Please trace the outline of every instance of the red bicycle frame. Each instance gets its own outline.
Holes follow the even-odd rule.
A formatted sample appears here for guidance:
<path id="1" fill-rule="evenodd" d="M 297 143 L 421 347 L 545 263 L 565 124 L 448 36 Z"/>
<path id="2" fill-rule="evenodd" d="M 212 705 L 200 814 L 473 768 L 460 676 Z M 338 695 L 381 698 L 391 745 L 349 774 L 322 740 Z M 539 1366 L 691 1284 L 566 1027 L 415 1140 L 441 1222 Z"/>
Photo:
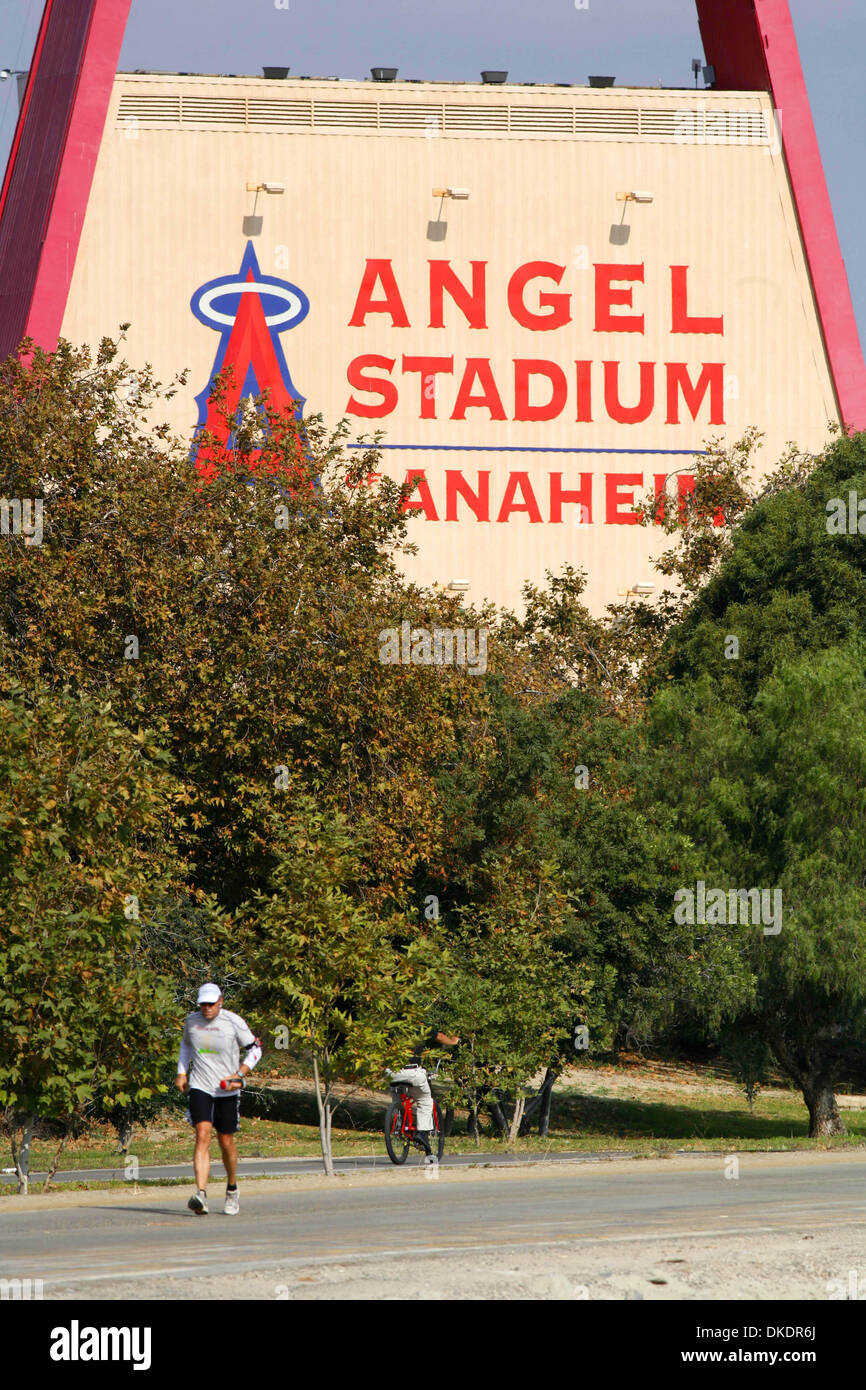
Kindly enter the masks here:
<path id="1" fill-rule="evenodd" d="M 406 1091 L 399 1093 L 400 1109 L 395 1114 L 391 1131 L 392 1136 L 398 1134 L 410 1139 L 415 1132 L 415 1119 L 411 1096 Z"/>

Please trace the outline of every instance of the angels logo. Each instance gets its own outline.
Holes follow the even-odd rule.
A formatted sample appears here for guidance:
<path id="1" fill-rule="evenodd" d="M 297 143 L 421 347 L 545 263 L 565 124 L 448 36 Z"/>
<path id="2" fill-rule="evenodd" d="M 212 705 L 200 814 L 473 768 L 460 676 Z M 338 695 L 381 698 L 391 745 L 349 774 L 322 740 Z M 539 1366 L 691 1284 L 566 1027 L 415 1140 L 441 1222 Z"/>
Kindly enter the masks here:
<path id="1" fill-rule="evenodd" d="M 201 322 L 221 334 L 209 381 L 196 399 L 199 411 L 195 435 L 197 441 L 204 430 L 218 441 L 227 456 L 234 446 L 234 435 L 223 416 L 235 421 L 243 400 L 267 392 L 270 404 L 277 410 L 293 413 L 300 420 L 305 402 L 293 383 L 278 335 L 302 321 L 309 311 L 309 299 L 297 286 L 261 273 L 252 242 L 248 242 L 238 273 L 209 281 L 196 290 L 191 299 L 191 311 Z M 194 445 L 195 466 L 204 478 L 212 477 L 216 471 L 213 445 Z M 220 412 L 210 398 L 216 377 L 230 364 L 233 369 L 233 378 Z"/>

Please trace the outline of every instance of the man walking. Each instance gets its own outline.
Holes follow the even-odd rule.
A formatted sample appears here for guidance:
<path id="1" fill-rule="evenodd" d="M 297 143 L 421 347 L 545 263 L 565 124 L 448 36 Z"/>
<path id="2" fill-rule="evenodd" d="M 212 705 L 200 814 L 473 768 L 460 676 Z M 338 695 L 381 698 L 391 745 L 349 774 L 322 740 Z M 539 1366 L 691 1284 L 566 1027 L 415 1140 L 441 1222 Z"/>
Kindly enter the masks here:
<path id="1" fill-rule="evenodd" d="M 251 1071 L 262 1055 L 261 1045 L 241 1017 L 223 1008 L 223 993 L 215 983 L 206 983 L 199 989 L 197 997 L 198 1009 L 186 1017 L 181 1042 L 176 1085 L 188 1094 L 190 1116 L 196 1132 L 194 1168 L 197 1191 L 187 1204 L 195 1214 L 208 1214 L 207 1185 L 210 1167 L 210 1145 L 212 1130 L 215 1126 L 227 1177 L 224 1214 L 234 1215 L 239 1213 L 239 1195 L 237 1185 L 237 1150 L 234 1136 L 238 1128 L 243 1077 Z M 240 1063 L 241 1048 L 244 1052 L 244 1061 Z"/>

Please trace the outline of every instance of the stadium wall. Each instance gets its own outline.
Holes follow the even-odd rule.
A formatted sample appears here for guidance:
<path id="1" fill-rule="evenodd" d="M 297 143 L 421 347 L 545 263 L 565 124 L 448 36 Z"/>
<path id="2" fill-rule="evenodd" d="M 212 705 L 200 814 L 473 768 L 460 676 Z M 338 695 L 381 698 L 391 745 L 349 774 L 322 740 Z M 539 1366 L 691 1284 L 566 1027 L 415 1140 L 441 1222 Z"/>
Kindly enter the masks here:
<path id="1" fill-rule="evenodd" d="M 597 610 L 637 583 L 658 582 L 648 563 L 661 546 L 660 534 L 635 525 L 631 504 L 653 485 L 687 486 L 692 453 L 714 436 L 733 441 L 751 424 L 765 431 L 762 466 L 771 467 L 789 440 L 818 451 L 841 416 L 774 108 L 768 92 L 603 89 L 120 75 L 115 83 L 63 325 L 64 337 L 92 343 L 129 321 L 128 354 L 133 363 L 152 362 L 164 379 L 188 367 L 190 387 L 174 399 L 171 424 L 189 434 L 202 419 L 207 386 L 218 366 L 234 359 L 245 385 L 303 397 L 306 410 L 350 419 L 355 442 L 374 430 L 384 431 L 384 468 L 399 480 L 415 473 L 412 576 L 423 583 L 469 581 L 469 597 L 517 605 L 521 584 L 569 562 L 587 569 L 589 603 Z M 264 182 L 285 184 L 283 196 L 246 190 Z M 442 188 L 469 190 L 467 200 L 433 197 Z M 652 202 L 617 201 L 624 192 L 649 192 Z"/>

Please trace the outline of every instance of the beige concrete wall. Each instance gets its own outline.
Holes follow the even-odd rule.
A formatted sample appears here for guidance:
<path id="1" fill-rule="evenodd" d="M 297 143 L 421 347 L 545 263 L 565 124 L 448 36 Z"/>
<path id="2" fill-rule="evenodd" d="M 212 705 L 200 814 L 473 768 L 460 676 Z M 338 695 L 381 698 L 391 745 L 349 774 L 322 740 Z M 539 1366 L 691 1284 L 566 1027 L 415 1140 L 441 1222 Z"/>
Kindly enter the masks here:
<path id="1" fill-rule="evenodd" d="M 769 99 L 757 94 L 507 87 L 118 76 L 62 332 L 73 341 L 95 341 L 129 320 L 128 355 L 133 362 L 151 361 L 164 378 L 189 367 L 190 387 L 173 402 L 173 426 L 190 431 L 196 420 L 194 397 L 209 379 L 219 338 L 190 311 L 190 297 L 202 283 L 238 271 L 246 244 L 242 223 L 256 201 L 246 182 L 283 181 L 286 195 L 257 197 L 262 229 L 253 239 L 261 271 L 295 283 L 310 299 L 310 314 L 280 338 L 292 376 L 309 409 L 336 423 L 351 399 L 377 401 L 350 388 L 346 370 L 357 357 L 373 353 L 395 361 L 396 409 L 380 419 L 353 418 L 354 437 L 381 427 L 387 443 L 425 447 L 386 453 L 386 468 L 401 479 L 408 467 L 424 469 L 440 521 L 418 518 L 411 530 L 420 550 L 409 571 L 422 582 L 469 580 L 471 597 L 516 605 L 522 582 L 569 562 L 587 569 L 589 602 L 597 610 L 637 581 L 659 582 L 648 565 L 659 534 L 607 520 L 606 474 L 640 474 L 649 487 L 654 474 L 689 466 L 687 457 L 611 450 L 695 450 L 712 434 L 734 439 L 750 424 L 767 431 L 763 462 L 769 467 L 789 439 L 817 450 L 837 411 Z M 486 261 L 486 328 L 472 328 L 447 294 L 444 327 L 430 327 L 429 260 L 448 260 L 461 281 L 471 284 L 471 261 Z M 514 360 L 544 359 L 564 371 L 568 391 L 563 412 L 551 420 L 515 420 Z M 565 267 L 559 284 L 536 278 L 525 287 L 525 305 L 538 312 L 541 291 L 569 295 L 570 321 L 552 330 L 521 325 L 509 310 L 507 285 L 519 267 L 534 260 Z M 680 395 L 680 424 L 667 423 L 666 363 L 684 363 L 695 381 L 704 363 L 722 364 L 724 426 L 711 426 L 709 392 L 694 421 Z M 618 304 L 612 313 L 644 315 L 644 332 L 596 331 L 596 264 L 643 265 L 644 283 L 633 283 L 633 308 Z M 410 325 L 396 328 L 389 314 L 369 313 L 363 326 L 349 326 L 368 258 L 390 261 Z M 451 419 L 467 358 L 488 358 L 507 419 L 495 421 L 487 408 L 468 408 L 465 419 Z M 618 362 L 623 401 L 637 404 L 640 363 L 654 363 L 655 405 L 645 422 L 620 423 L 605 410 L 605 362 Z M 478 521 L 462 501 L 458 521 L 446 521 L 445 470 L 460 471 L 473 489 L 488 470 L 491 521 Z M 401 371 L 402 356 L 454 356 L 454 374 L 438 378 L 435 419 L 420 419 L 421 378 Z M 724 318 L 724 333 L 672 333 L 672 266 L 688 266 L 689 314 Z M 576 525 L 578 506 L 564 505 L 562 522 L 551 521 L 550 478 L 556 472 L 567 490 L 592 473 L 592 522 Z M 498 522 L 511 473 L 527 474 L 542 520 L 518 511 Z M 592 421 L 578 421 L 577 361 L 591 363 Z M 465 186 L 471 197 L 442 205 L 443 239 L 429 239 L 440 209 L 433 187 Z M 617 191 L 651 191 L 652 204 L 617 203 Z M 626 214 L 628 242 L 613 245 L 611 229 Z M 550 388 L 537 381 L 530 400 L 545 401 Z"/>

